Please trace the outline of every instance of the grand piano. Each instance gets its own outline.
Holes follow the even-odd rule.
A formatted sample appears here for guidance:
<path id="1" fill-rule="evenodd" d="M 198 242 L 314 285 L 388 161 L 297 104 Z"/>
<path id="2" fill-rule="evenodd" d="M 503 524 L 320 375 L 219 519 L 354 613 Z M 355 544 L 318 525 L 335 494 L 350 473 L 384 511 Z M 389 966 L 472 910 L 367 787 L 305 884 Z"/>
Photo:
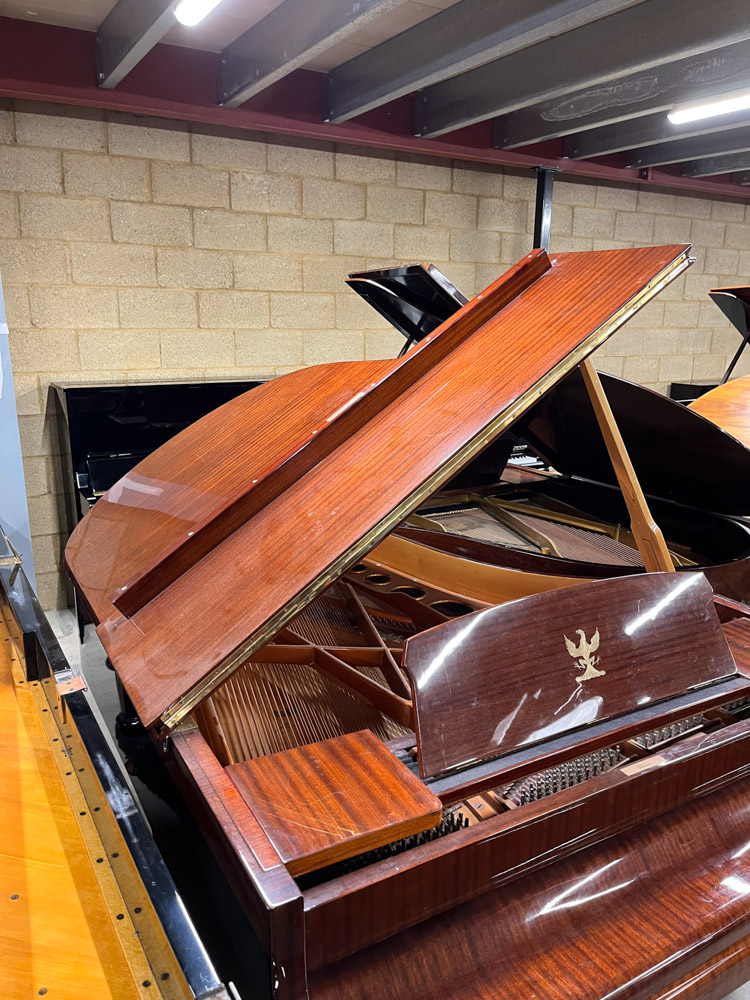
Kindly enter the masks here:
<path id="1" fill-rule="evenodd" d="M 685 246 L 556 255 L 534 251 L 397 360 L 327 365 L 292 373 L 223 406 L 163 445 L 109 490 L 76 528 L 65 552 L 68 570 L 142 722 L 151 732 L 246 911 L 268 959 L 273 996 L 282 1000 L 535 997 L 544 1000 L 719 998 L 750 975 L 750 865 L 747 794 L 750 784 L 750 608 L 714 593 L 703 572 L 678 573 L 645 501 L 588 355 L 691 262 Z M 576 584 L 510 601 L 461 594 L 462 583 L 493 570 L 468 560 L 449 591 L 416 585 L 419 566 L 400 576 L 381 572 L 376 548 L 431 495 L 500 437 L 575 366 L 580 366 L 626 498 L 633 535 L 649 573 Z"/>

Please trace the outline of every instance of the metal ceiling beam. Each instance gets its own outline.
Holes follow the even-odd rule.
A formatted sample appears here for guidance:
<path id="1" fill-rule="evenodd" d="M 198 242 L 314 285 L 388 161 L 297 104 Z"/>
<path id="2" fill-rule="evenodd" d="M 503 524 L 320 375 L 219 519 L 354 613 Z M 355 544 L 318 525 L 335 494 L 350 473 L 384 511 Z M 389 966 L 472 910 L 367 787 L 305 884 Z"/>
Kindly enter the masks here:
<path id="1" fill-rule="evenodd" d="M 740 86 L 749 79 L 750 42 L 741 42 L 700 56 L 687 58 L 613 80 L 604 85 L 583 89 L 506 115 L 495 120 L 493 142 L 496 147 L 508 149 L 620 122 L 659 111 L 665 111 L 678 101 Z"/>
<path id="2" fill-rule="evenodd" d="M 735 128 L 741 125 L 749 124 L 747 112 L 743 115 L 733 114 L 700 121 L 680 126 L 674 126 L 668 121 L 665 111 L 653 115 L 643 116 L 599 128 L 580 132 L 566 137 L 563 143 L 564 156 L 573 159 L 585 159 L 649 146 L 665 142 L 672 142 Z M 750 88 L 750 75 L 746 85 Z"/>
<path id="3" fill-rule="evenodd" d="M 506 0 L 502 3 L 485 0 L 463 0 L 330 71 L 327 120 L 339 123 L 402 96 L 427 87 L 560 33 L 570 30 L 644 0 Z"/>
<path id="4" fill-rule="evenodd" d="M 175 23 L 174 12 L 178 0 L 119 0 L 98 28 L 96 38 L 97 83 L 101 87 L 108 89 L 114 88 L 143 58 L 161 39 Z"/>
<path id="5" fill-rule="evenodd" d="M 349 37 L 352 33 L 391 10 L 402 5 L 407 0 L 286 0 L 224 49 L 220 57 L 219 103 L 227 107 L 237 107 L 272 84 Z"/>
<path id="6" fill-rule="evenodd" d="M 691 161 L 685 164 L 682 171 L 683 176 L 694 178 L 699 178 L 728 173 L 750 170 L 750 151 L 743 152 Z"/>
<path id="7" fill-rule="evenodd" d="M 709 134 L 662 143 L 630 151 L 626 155 L 624 165 L 634 167 L 648 167 L 693 160 L 699 160 L 715 156 L 744 152 L 750 150 L 750 126 L 741 127 Z"/>
<path id="8" fill-rule="evenodd" d="M 651 0 L 646 4 L 637 5 L 515 53 L 427 89 L 415 103 L 415 134 L 434 137 L 464 126 L 584 88 L 606 84 L 626 74 L 644 71 L 668 62 L 693 56 L 740 41 L 750 39 L 750 21 L 745 0 Z"/>

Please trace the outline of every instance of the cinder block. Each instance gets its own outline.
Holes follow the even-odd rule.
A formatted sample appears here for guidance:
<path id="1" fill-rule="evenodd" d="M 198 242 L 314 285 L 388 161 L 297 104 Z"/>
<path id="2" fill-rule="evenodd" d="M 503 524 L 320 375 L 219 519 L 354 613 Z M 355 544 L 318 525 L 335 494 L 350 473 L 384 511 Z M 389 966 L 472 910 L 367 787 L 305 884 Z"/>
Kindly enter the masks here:
<path id="1" fill-rule="evenodd" d="M 648 186 L 639 186 L 638 191 L 637 210 L 671 216 L 675 213 L 678 197 L 674 194 L 669 193 L 662 189 Z"/>
<path id="2" fill-rule="evenodd" d="M 417 189 L 401 189 L 390 186 L 369 185 L 367 191 L 367 218 L 376 222 L 385 222 L 421 224 L 424 216 L 424 195 L 422 191 Z"/>
<path id="3" fill-rule="evenodd" d="M 77 284 L 127 286 L 152 285 L 156 284 L 156 272 L 153 248 L 140 246 L 94 243 L 73 243 L 71 249 L 73 279 Z"/>
<path id="4" fill-rule="evenodd" d="M 653 241 L 655 245 L 674 243 L 685 243 L 690 242 L 690 233 L 691 219 L 669 215 L 657 215 L 654 219 Z"/>
<path id="5" fill-rule="evenodd" d="M 395 181 L 396 171 L 396 166 L 393 154 L 388 151 L 370 150 L 353 147 L 341 146 L 336 148 L 335 155 L 335 175 L 338 180 L 350 181 L 360 183 L 389 183 Z"/>
<path id="6" fill-rule="evenodd" d="M 21 229 L 24 236 L 58 239 L 79 240 L 109 241 L 111 237 L 107 202 L 100 199 L 74 199 L 43 195 L 19 195 Z"/>
<path id="7" fill-rule="evenodd" d="M 555 181 L 553 202 L 566 204 L 578 207 L 593 207 L 596 201 L 597 183 L 584 179 L 577 178 L 568 180 L 559 179 Z M 531 177 L 532 192 L 535 190 L 535 183 Z M 533 193 L 529 196 L 533 197 Z"/>
<path id="8" fill-rule="evenodd" d="M 504 177 L 502 168 L 491 165 L 467 163 L 456 161 L 453 166 L 453 177 L 452 190 L 457 193 L 479 195 L 494 198 L 503 198 Z"/>
<path id="9" fill-rule="evenodd" d="M 450 256 L 451 260 L 481 263 L 500 262 L 500 237 L 498 233 L 490 231 L 483 232 L 452 230 L 450 240 Z"/>
<path id="10" fill-rule="evenodd" d="M 445 161 L 400 153 L 396 165 L 396 174 L 397 184 L 402 187 L 420 188 L 426 190 L 450 191 L 452 184 L 452 169 L 450 164 Z"/>
<path id="11" fill-rule="evenodd" d="M 525 233 L 527 229 L 527 205 L 523 202 L 502 200 L 497 198 L 479 197 L 478 228 L 484 230 L 493 230 L 505 232 Z"/>
<path id="12" fill-rule="evenodd" d="M 449 258 L 449 249 L 450 229 L 443 228 L 420 226 L 396 225 L 394 232 L 394 253 L 397 258 L 402 258 L 405 263 L 427 260 L 444 259 Z"/>
<path id="13" fill-rule="evenodd" d="M 306 291 L 329 292 L 339 292 L 345 287 L 344 280 L 349 273 L 365 270 L 367 266 L 365 257 L 345 256 L 333 256 L 329 255 L 320 257 L 306 256 L 302 259 L 303 271 L 303 286 Z"/>
<path id="14" fill-rule="evenodd" d="M 601 182 L 597 185 L 595 205 L 600 208 L 613 209 L 631 212 L 636 210 L 638 198 L 638 192 L 635 186 L 611 184 Z"/>
<path id="15" fill-rule="evenodd" d="M 279 330 L 255 331 L 238 330 L 235 333 L 237 364 L 252 367 L 300 366 L 303 361 L 303 333 L 299 331 Z"/>
<path id="16" fill-rule="evenodd" d="M 192 291 L 161 288 L 132 288 L 118 291 L 120 315 L 120 325 L 124 328 L 145 330 L 164 329 L 179 329 L 195 327 L 197 323 L 196 294 Z"/>
<path id="17" fill-rule="evenodd" d="M 659 369 L 658 380 L 666 382 L 686 380 L 692 378 L 693 372 L 693 360 L 692 356 L 677 356 L 659 358 Z"/>
<path id="18" fill-rule="evenodd" d="M 572 206 L 559 204 L 554 206 L 551 214 L 550 227 L 551 236 L 572 236 L 573 212 L 574 210 Z M 528 208 L 532 213 L 534 208 L 533 203 L 528 203 Z M 532 234 L 533 232 L 533 218 L 532 220 Z"/>
<path id="19" fill-rule="evenodd" d="M 9 101 L 4 101 L 0 106 L 0 144 L 6 144 L 11 145 L 14 141 L 14 120 L 13 113 Z"/>
<path id="20" fill-rule="evenodd" d="M 644 331 L 642 353 L 648 357 L 667 356 L 686 353 L 680 350 L 680 335 L 686 331 L 675 329 L 667 329 L 661 328 Z"/>
<path id="21" fill-rule="evenodd" d="M 648 303 L 628 320 L 627 329 L 656 329 L 664 326 L 664 314 L 666 302 L 663 300 L 661 295 Z M 625 354 L 628 352 L 622 351 L 617 353 Z M 620 335 L 616 332 L 615 337 Z"/>
<path id="22" fill-rule="evenodd" d="M 724 238 L 724 246 L 728 248 L 740 250 L 750 250 L 750 223 L 743 223 L 737 224 L 731 223 L 726 226 L 726 230 Z"/>
<path id="23" fill-rule="evenodd" d="M 625 357 L 623 368 L 623 377 L 631 381 L 645 384 L 658 381 L 659 375 L 659 368 L 660 362 L 658 358 L 648 357 L 639 357 Z"/>
<path id="24" fill-rule="evenodd" d="M 32 322 L 33 326 L 48 329 L 83 329 L 114 328 L 118 326 L 117 294 L 114 289 L 70 286 L 51 286 L 33 286 L 29 288 Z M 61 360 L 57 370 L 68 368 Z"/>
<path id="25" fill-rule="evenodd" d="M 27 330 L 13 333 L 10 339 L 11 356 L 14 372 L 22 373 L 57 372 L 64 370 L 74 370 L 80 367 L 76 332 L 69 330 Z M 29 452 L 24 450 L 24 454 L 45 454 L 50 448 Z"/>
<path id="26" fill-rule="evenodd" d="M 673 353 L 681 355 L 692 355 L 709 354 L 712 350 L 712 333 L 711 329 L 701 328 L 686 330 L 680 330 L 677 347 Z"/>
<path id="27" fill-rule="evenodd" d="M 271 311 L 271 326 L 275 328 L 296 330 L 301 329 L 332 328 L 335 323 L 335 312 L 334 297 L 327 294 L 299 293 L 272 293 L 270 297 Z"/>
<path id="28" fill-rule="evenodd" d="M 508 265 L 515 264 L 531 250 L 532 238 L 528 233 L 502 233 L 501 237 L 501 263 Z M 556 252 L 575 248 L 569 244 L 585 243 L 587 249 L 591 249 L 591 240 L 586 241 L 576 240 L 571 237 L 556 237 L 553 246 Z M 561 245 L 564 241 L 568 246 Z"/>
<path id="29" fill-rule="evenodd" d="M 527 170 L 519 172 L 509 168 L 504 168 L 503 197 L 508 200 L 525 201 L 530 202 L 534 200 L 536 183 L 534 176 Z M 555 203 L 561 200 L 555 194 Z"/>
<path id="30" fill-rule="evenodd" d="M 112 201 L 110 206 L 113 238 L 118 242 L 152 245 L 181 246 L 190 246 L 192 242 L 192 227 L 189 208 Z"/>
<path id="31" fill-rule="evenodd" d="M 362 219 L 365 214 L 365 188 L 361 185 L 314 178 L 306 178 L 302 180 L 303 203 L 303 212 L 305 216 L 323 218 Z"/>
<path id="32" fill-rule="evenodd" d="M 692 359 L 693 362 L 692 375 L 693 380 L 707 380 L 720 379 L 726 367 L 724 357 L 712 355 L 694 355 Z"/>
<path id="33" fill-rule="evenodd" d="M 693 219 L 691 223 L 691 241 L 700 249 L 704 250 L 709 247 L 719 248 L 724 245 L 725 232 L 729 228 L 722 222 Z M 745 249 L 748 247 L 734 246 L 729 241 L 727 245 L 735 249 Z"/>
<path id="34" fill-rule="evenodd" d="M 45 494 L 50 490 L 47 478 L 47 458 L 40 456 L 25 458 L 23 462 L 25 484 L 27 496 L 40 496 Z M 28 376 L 36 386 L 37 380 L 35 376 Z M 22 412 L 20 407 L 18 413 Z M 38 386 L 36 392 L 38 396 Z M 17 404 L 19 397 L 17 395 Z"/>
<path id="35" fill-rule="evenodd" d="M 92 371 L 109 371 L 120 369 L 132 371 L 158 368 L 162 364 L 158 331 L 105 331 L 79 332 L 79 349 L 82 369 Z"/>
<path id="36" fill-rule="evenodd" d="M 369 330 L 365 332 L 365 359 L 370 360 L 377 360 L 393 358 L 397 356 L 404 344 L 403 338 L 398 332 L 391 328 L 382 330 Z"/>
<path id="37" fill-rule="evenodd" d="M 46 611 L 59 609 L 70 608 L 72 601 L 72 587 L 66 575 L 59 572 L 52 574 L 36 574 L 36 593 L 42 609 Z"/>
<path id="38" fill-rule="evenodd" d="M 333 245 L 333 224 L 331 220 L 301 219 L 270 216 L 268 220 L 268 249 L 273 252 L 306 253 L 318 254 L 331 252 Z"/>
<path id="39" fill-rule="evenodd" d="M 336 361 L 360 360 L 364 358 L 364 334 L 360 331 L 310 330 L 304 332 L 303 351 L 305 365 L 324 364 Z"/>
<path id="40" fill-rule="evenodd" d="M 711 218 L 727 222 L 737 222 L 742 223 L 745 218 L 745 200 L 733 200 L 718 198 L 712 198 Z"/>
<path id="41" fill-rule="evenodd" d="M 94 196 L 112 199 L 140 201 L 148 201 L 150 197 L 150 183 L 148 161 L 128 158 L 65 152 L 63 156 L 64 181 L 66 194 L 78 196 Z"/>
<path id="42" fill-rule="evenodd" d="M 458 262 L 454 260 L 432 260 L 439 271 L 454 284 L 457 289 L 467 297 L 471 297 L 497 277 L 506 269 L 495 263 L 484 265 L 467 262 Z M 477 276 L 480 268 L 493 272 L 493 277 L 482 285 L 478 283 Z"/>
<path id="43" fill-rule="evenodd" d="M 235 360 L 235 346 L 233 331 L 203 330 L 170 331 L 161 333 L 162 363 L 165 368 L 183 368 L 187 367 L 206 369 L 217 367 L 231 367 Z"/>
<path id="44" fill-rule="evenodd" d="M 283 254 L 256 253 L 258 254 L 237 254 L 233 255 L 235 287 L 249 290 L 270 291 L 298 291 L 303 289 L 302 272 L 303 263 L 301 258 Z"/>
<path id="45" fill-rule="evenodd" d="M 68 250 L 65 244 L 47 241 L 29 240 L 2 240 L 0 244 L 0 278 L 5 283 L 32 284 L 64 284 L 70 282 L 70 268 L 68 262 Z"/>
<path id="46" fill-rule="evenodd" d="M 160 248 L 156 250 L 158 285 L 187 288 L 231 288 L 233 284 L 233 274 L 232 259 L 229 254 L 209 250 L 193 249 L 164 249 Z"/>
<path id="47" fill-rule="evenodd" d="M 301 183 L 299 178 L 266 174 L 231 173 L 231 203 L 234 210 L 279 214 L 299 215 L 301 209 Z"/>
<path id="48" fill-rule="evenodd" d="M 692 219 L 709 219 L 711 212 L 711 203 L 710 199 L 688 196 L 682 194 L 676 197 L 674 208 L 674 214 L 681 216 L 686 216 Z"/>
<path id="49" fill-rule="evenodd" d="M 664 326 L 669 327 L 688 329 L 695 326 L 696 316 L 694 303 L 689 302 L 667 302 L 665 305 L 664 316 Z"/>
<path id="50" fill-rule="evenodd" d="M 334 162 L 333 145 L 326 143 L 317 143 L 299 140 L 269 136 L 267 152 L 269 171 L 282 174 L 290 174 L 303 177 L 312 177 L 333 178 Z"/>
<path id="51" fill-rule="evenodd" d="M 726 275 L 735 275 L 738 273 L 739 253 L 738 249 L 724 249 L 710 248 L 706 250 L 704 261 L 704 267 L 708 271 Z"/>
<path id="52" fill-rule="evenodd" d="M 11 330 L 31 328 L 31 318 L 28 297 L 28 291 L 26 285 L 15 285 L 6 284 L 3 289 L 6 317 L 6 322 Z"/>
<path id="53" fill-rule="evenodd" d="M 203 125 L 193 124 L 191 138 L 192 160 L 195 164 L 258 172 L 263 172 L 266 168 L 266 143 L 260 134 Z"/>
<path id="54" fill-rule="evenodd" d="M 57 193 L 63 191 L 61 154 L 54 150 L 46 150 L 0 145 L 0 190 L 26 192 L 44 192 Z"/>
<path id="55" fill-rule="evenodd" d="M 577 237 L 596 239 L 613 239 L 615 235 L 615 228 L 616 212 L 610 209 L 594 208 L 576 205 L 573 212 L 572 236 Z M 558 240 L 554 246 L 558 247 Z"/>
<path id="56" fill-rule="evenodd" d="M 95 109 L 68 107 L 55 104 L 38 104 L 24 101 L 17 109 L 15 115 L 16 141 L 21 146 L 34 146 L 84 150 L 100 152 L 106 150 L 106 131 L 103 112 Z"/>
<path id="57" fill-rule="evenodd" d="M 597 351 L 595 358 L 595 367 L 599 370 L 618 377 L 622 377 L 625 361 L 625 357 L 602 355 Z"/>
<path id="58" fill-rule="evenodd" d="M 168 163 L 156 162 L 152 164 L 152 183 L 153 201 L 157 203 L 192 206 L 204 208 L 219 207 L 229 208 L 229 175 L 227 171 L 207 167 Z"/>
<path id="59" fill-rule="evenodd" d="M 346 292 L 335 295 L 336 320 L 335 324 L 337 328 L 359 330 L 392 328 L 389 322 L 382 317 L 375 309 L 352 290 L 348 288 Z M 315 326 L 323 326 L 321 322 Z"/>
<path id="60" fill-rule="evenodd" d="M 391 257 L 393 253 L 393 226 L 389 224 L 370 222 L 360 222 L 341 220 L 334 220 L 334 250 L 336 254 L 369 255 L 380 257 Z"/>
<path id="61" fill-rule="evenodd" d="M 24 374 L 20 372 L 15 372 L 13 382 L 17 414 L 22 415 L 42 414 L 42 408 L 38 376 L 34 374 Z M 46 485 L 46 475 L 44 479 Z"/>
<path id="62" fill-rule="evenodd" d="M 622 212 L 618 211 L 615 228 L 615 240 L 630 241 L 637 244 L 646 245 L 653 243 L 654 221 L 655 217 L 649 213 L 641 212 Z"/>
<path id="63" fill-rule="evenodd" d="M 193 214 L 194 234 L 195 247 L 214 249 L 253 250 L 265 250 L 267 241 L 266 228 L 266 217 L 260 214 L 212 209 L 196 209 Z"/>
<path id="64" fill-rule="evenodd" d="M 225 329 L 266 329 L 269 324 L 269 298 L 267 294 L 257 292 L 235 291 L 204 291 L 199 293 L 200 326 L 204 328 Z"/>
<path id="65" fill-rule="evenodd" d="M 448 226 L 452 228 L 459 228 L 472 229 L 476 226 L 477 218 L 477 204 L 478 200 L 475 196 L 431 191 L 427 191 L 425 197 L 425 223 L 429 225 Z"/>
<path id="66" fill-rule="evenodd" d="M 139 116 L 110 112 L 107 128 L 109 152 L 113 154 L 188 163 L 190 159 L 190 147 L 187 123 L 147 116 Z"/>
<path id="67" fill-rule="evenodd" d="M 20 224 L 16 198 L 14 194 L 0 192 L 0 238 L 8 239 L 20 236 Z"/>

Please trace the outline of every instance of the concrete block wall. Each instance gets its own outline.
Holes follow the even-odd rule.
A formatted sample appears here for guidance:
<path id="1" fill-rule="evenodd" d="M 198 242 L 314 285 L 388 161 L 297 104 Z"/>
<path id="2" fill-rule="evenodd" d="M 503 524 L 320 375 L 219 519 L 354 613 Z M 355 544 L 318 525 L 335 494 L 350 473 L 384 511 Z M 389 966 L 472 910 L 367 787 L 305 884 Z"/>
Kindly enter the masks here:
<path id="1" fill-rule="evenodd" d="M 50 381 L 120 381 L 220 377 L 267 377 L 313 363 L 394 356 L 402 339 L 342 283 L 348 271 L 416 260 L 432 260 L 466 295 L 481 290 L 531 247 L 534 181 L 530 174 L 138 117 L 57 106 L 0 101 L 0 273 L 5 291 L 40 597 L 49 609 L 70 599 L 59 568 L 66 527 L 63 489 L 47 402 Z M 601 249 L 667 242 L 694 242 L 697 264 L 612 338 L 596 359 L 599 366 L 663 391 L 671 380 L 717 378 L 737 345 L 737 336 L 705 294 L 712 285 L 750 282 L 750 216 L 743 201 L 679 195 L 656 189 L 559 179 L 554 192 L 552 251 Z"/>

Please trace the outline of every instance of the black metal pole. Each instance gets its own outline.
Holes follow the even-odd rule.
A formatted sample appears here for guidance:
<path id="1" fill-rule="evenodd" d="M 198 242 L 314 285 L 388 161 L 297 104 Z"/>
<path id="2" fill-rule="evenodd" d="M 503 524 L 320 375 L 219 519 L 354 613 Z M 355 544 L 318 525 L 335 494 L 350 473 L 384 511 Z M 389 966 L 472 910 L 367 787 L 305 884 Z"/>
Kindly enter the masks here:
<path id="1" fill-rule="evenodd" d="M 554 178 L 560 167 L 544 167 L 540 166 L 536 168 L 537 178 L 533 247 L 549 250 L 551 212 Z"/>

